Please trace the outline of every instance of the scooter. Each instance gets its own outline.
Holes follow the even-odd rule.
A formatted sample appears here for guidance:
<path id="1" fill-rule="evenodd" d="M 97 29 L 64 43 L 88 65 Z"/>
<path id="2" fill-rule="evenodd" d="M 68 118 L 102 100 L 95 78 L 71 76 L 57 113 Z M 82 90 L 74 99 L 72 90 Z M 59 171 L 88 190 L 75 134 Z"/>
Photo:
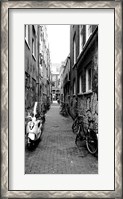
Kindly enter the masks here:
<path id="1" fill-rule="evenodd" d="M 41 140 L 42 133 L 43 131 L 43 127 L 42 120 L 36 120 L 36 117 L 31 117 L 29 123 L 28 121 L 26 129 L 27 137 L 27 145 L 30 149 L 30 147 L 35 145 L 36 141 Z"/>
<path id="2" fill-rule="evenodd" d="M 37 104 L 39 103 L 35 102 L 34 110 L 33 112 L 33 116 L 29 115 L 25 118 L 28 119 L 27 125 L 26 128 L 27 140 L 27 144 L 28 148 L 29 148 L 35 145 L 36 142 L 41 140 L 41 138 L 43 131 L 43 125 L 45 121 L 45 117 L 44 113 L 43 115 L 41 115 L 38 113 L 37 112 Z"/>

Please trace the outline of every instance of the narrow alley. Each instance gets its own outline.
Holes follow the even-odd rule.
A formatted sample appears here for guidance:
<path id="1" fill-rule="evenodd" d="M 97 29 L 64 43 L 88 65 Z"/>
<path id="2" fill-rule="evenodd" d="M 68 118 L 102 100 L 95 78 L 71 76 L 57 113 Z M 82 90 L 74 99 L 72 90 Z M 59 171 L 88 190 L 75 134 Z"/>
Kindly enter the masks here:
<path id="1" fill-rule="evenodd" d="M 42 134 L 42 139 L 36 146 L 33 150 L 28 150 L 26 146 L 25 155 L 25 174 L 97 174 L 98 172 L 98 158 L 93 156 L 94 155 L 89 154 L 85 146 L 82 146 L 78 148 L 75 144 L 75 136 L 72 131 L 71 127 L 73 122 L 71 118 L 69 116 L 68 118 L 64 117 L 59 113 L 60 109 L 59 104 L 55 103 L 54 102 L 51 106 L 50 110 L 46 113 L 46 121 L 44 125 L 43 136 Z"/>

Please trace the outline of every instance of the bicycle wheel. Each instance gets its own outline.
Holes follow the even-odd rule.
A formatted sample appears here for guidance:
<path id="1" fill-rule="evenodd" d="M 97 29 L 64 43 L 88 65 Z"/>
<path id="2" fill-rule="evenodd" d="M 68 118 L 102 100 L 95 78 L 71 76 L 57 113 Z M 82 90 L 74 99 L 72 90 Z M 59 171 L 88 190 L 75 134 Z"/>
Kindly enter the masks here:
<path id="1" fill-rule="evenodd" d="M 75 120 L 72 126 L 73 133 L 77 134 L 76 133 L 78 132 L 79 125 L 77 120 Z"/>
<path id="2" fill-rule="evenodd" d="M 86 146 L 88 150 L 91 154 L 95 154 L 97 152 L 98 148 L 98 142 L 97 135 L 94 133 L 90 133 L 89 136 L 86 137 Z"/>
<path id="3" fill-rule="evenodd" d="M 76 146 L 77 145 L 79 140 L 80 140 L 80 125 L 78 125 L 78 129 L 75 141 Z"/>

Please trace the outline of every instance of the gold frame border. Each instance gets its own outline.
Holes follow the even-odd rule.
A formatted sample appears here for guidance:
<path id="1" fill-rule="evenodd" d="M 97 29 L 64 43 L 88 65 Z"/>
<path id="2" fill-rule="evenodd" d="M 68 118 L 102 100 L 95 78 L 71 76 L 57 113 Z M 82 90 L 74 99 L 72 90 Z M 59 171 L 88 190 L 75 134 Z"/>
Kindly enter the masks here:
<path id="1" fill-rule="evenodd" d="M 122 46 L 121 42 L 122 34 L 122 5 L 121 1 L 100 1 L 95 1 L 37 1 L 3 1 L 1 4 L 1 36 L 2 40 L 1 41 L 1 75 L 2 79 L 1 84 L 1 127 L 1 183 L 1 198 L 39 198 L 37 197 L 44 198 L 74 198 L 78 197 L 95 198 L 122 198 L 122 138 L 122 81 L 121 83 L 122 75 Z M 115 12 L 115 191 L 8 191 L 8 9 L 11 8 L 69 8 L 114 8 Z"/>

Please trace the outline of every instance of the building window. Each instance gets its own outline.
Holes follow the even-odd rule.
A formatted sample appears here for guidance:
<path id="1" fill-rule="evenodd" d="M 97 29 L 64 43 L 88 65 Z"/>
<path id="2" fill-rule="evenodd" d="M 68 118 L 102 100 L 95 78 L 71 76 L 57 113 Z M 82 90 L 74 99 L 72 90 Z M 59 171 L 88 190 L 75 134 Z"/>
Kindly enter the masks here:
<path id="1" fill-rule="evenodd" d="M 76 84 L 74 79 L 73 86 L 73 93 L 75 96 L 76 92 Z"/>
<path id="2" fill-rule="evenodd" d="M 53 80 L 52 82 L 52 86 L 55 86 L 55 82 Z"/>
<path id="3" fill-rule="evenodd" d="M 40 64 L 40 74 L 42 78 L 43 76 L 43 68 Z"/>
<path id="4" fill-rule="evenodd" d="M 36 33 L 34 25 L 32 27 L 32 54 L 35 58 L 36 56 Z"/>
<path id="5" fill-rule="evenodd" d="M 86 42 L 92 33 L 92 25 L 86 25 Z"/>
<path id="6" fill-rule="evenodd" d="M 29 35 L 30 37 L 30 32 L 29 25 L 25 25 L 25 39 L 28 45 L 30 44 Z"/>
<path id="7" fill-rule="evenodd" d="M 73 51 L 74 64 L 76 63 L 76 35 L 74 35 L 73 42 L 73 47 L 74 53 Z"/>
<path id="8" fill-rule="evenodd" d="M 32 53 L 34 56 L 34 39 L 32 37 Z"/>
<path id="9" fill-rule="evenodd" d="M 83 25 L 80 25 L 79 28 L 79 52 L 80 54 L 83 49 L 83 30 L 82 32 L 83 28 Z"/>
<path id="10" fill-rule="evenodd" d="M 89 25 L 88 30 L 89 37 L 92 33 L 92 25 Z"/>
<path id="11" fill-rule="evenodd" d="M 80 93 L 84 92 L 82 90 L 82 76 L 80 74 L 79 79 L 79 93 Z"/>
<path id="12" fill-rule="evenodd" d="M 32 53 L 34 57 L 35 55 L 35 41 L 33 37 L 32 39 Z"/>
<path id="13" fill-rule="evenodd" d="M 86 92 L 91 91 L 92 91 L 92 70 L 90 66 L 88 68 L 87 66 L 86 73 Z"/>

